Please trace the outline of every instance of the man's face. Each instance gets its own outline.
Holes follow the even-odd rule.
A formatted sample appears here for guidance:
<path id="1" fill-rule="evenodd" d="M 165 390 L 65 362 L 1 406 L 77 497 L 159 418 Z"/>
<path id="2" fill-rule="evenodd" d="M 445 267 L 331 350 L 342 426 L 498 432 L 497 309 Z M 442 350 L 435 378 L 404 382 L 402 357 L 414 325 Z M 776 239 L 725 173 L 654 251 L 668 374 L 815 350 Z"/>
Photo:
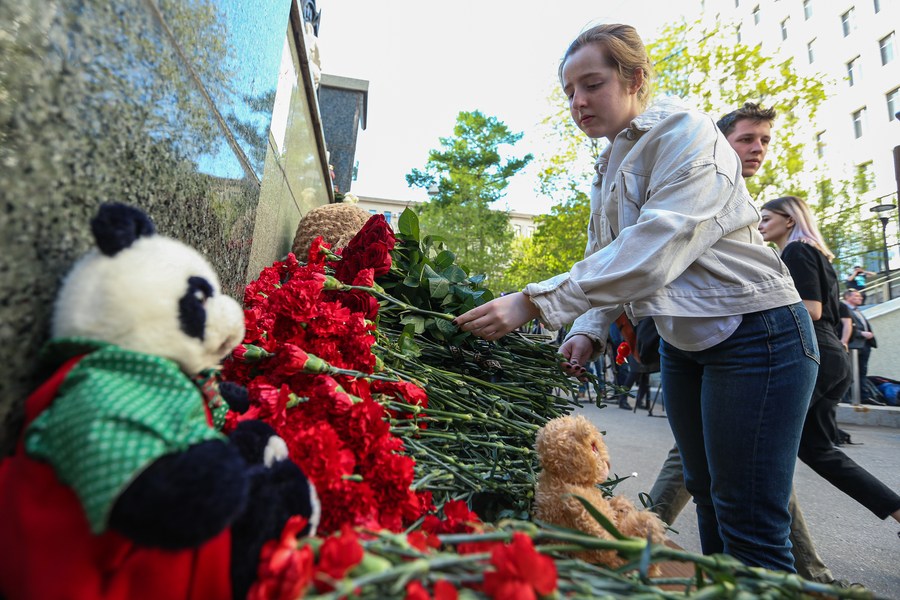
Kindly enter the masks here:
<path id="1" fill-rule="evenodd" d="M 857 307 L 861 305 L 863 301 L 863 298 L 860 292 L 855 291 L 848 294 L 845 298 L 846 302 L 852 306 Z"/>
<path id="2" fill-rule="evenodd" d="M 771 138 L 771 124 L 766 120 L 755 121 L 751 119 L 741 119 L 736 122 L 734 128 L 726 137 L 728 141 L 740 158 L 742 166 L 742 177 L 747 178 L 753 176 L 760 168 L 765 158 Z"/>

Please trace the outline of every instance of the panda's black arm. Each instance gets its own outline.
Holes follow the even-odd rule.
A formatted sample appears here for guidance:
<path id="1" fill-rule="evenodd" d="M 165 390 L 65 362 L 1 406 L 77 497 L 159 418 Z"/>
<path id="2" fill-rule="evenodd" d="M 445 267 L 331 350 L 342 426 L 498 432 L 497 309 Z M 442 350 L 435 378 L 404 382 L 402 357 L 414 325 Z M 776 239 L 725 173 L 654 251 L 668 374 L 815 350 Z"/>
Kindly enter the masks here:
<path id="1" fill-rule="evenodd" d="M 110 527 L 139 544 L 170 549 L 188 548 L 209 540 L 230 525 L 236 517 L 244 511 L 247 501 L 250 475 L 247 464 L 236 447 L 222 441 L 208 441 L 192 446 L 184 452 L 164 456 L 148 467 L 118 498 L 111 512 Z"/>

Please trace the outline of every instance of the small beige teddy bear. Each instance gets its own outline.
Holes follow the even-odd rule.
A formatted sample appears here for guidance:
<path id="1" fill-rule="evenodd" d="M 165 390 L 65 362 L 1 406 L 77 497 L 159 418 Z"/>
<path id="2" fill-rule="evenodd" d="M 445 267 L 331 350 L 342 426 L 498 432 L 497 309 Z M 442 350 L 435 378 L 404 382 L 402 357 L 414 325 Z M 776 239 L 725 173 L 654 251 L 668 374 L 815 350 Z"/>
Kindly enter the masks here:
<path id="1" fill-rule="evenodd" d="M 587 511 L 573 495 L 585 498 L 624 535 L 662 543 L 665 539 L 665 526 L 654 513 L 637 509 L 632 502 L 623 496 L 606 497 L 596 485 L 607 481 L 610 469 L 609 455 L 601 434 L 587 418 L 579 415 L 558 417 L 549 422 L 537 432 L 536 449 L 542 470 L 537 479 L 534 510 L 536 518 L 545 522 L 580 531 L 605 539 L 614 539 Z M 617 568 L 628 562 L 612 550 L 592 550 L 576 553 L 577 557 L 590 562 Z M 652 568 L 650 575 L 656 574 Z"/>

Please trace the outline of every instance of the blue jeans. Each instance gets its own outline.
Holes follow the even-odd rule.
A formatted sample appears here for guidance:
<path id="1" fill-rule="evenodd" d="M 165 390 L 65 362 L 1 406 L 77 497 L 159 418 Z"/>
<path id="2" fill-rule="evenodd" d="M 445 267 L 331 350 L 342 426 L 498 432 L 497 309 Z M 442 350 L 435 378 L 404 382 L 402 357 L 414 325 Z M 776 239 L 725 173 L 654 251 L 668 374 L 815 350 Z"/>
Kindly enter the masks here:
<path id="1" fill-rule="evenodd" d="M 686 485 L 696 504 L 702 549 L 705 554 L 726 553 L 751 566 L 795 572 L 789 539 L 791 518 L 788 509 L 800 437 L 818 369 L 819 355 L 811 319 L 802 302 L 797 304 L 743 315 L 742 323 L 728 339 L 708 349 L 694 352 L 683 351 L 661 341 L 661 374 L 668 419 L 683 460 Z"/>

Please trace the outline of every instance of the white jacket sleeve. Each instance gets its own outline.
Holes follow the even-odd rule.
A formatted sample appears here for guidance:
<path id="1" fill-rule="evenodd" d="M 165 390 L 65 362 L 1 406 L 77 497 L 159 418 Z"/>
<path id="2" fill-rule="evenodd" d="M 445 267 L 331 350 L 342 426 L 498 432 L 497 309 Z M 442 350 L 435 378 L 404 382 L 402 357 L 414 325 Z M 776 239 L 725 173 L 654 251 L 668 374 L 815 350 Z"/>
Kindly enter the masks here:
<path id="1" fill-rule="evenodd" d="M 620 220 L 628 209 L 639 211 L 633 224 L 626 221 L 614 241 L 574 265 L 571 271 L 537 284 L 529 284 L 524 291 L 540 309 L 542 318 L 552 329 L 583 315 L 577 328 L 605 337 L 605 329 L 624 303 L 646 297 L 673 281 L 727 232 L 720 221 L 731 210 L 748 199 L 744 186 L 734 181 L 735 171 L 720 169 L 715 160 L 721 157 L 721 151 L 715 144 L 728 144 L 723 139 L 701 129 L 686 148 L 683 140 L 685 124 L 672 119 L 657 125 L 664 130 L 680 131 L 682 138 L 654 130 L 654 146 L 644 147 L 643 152 L 656 152 L 646 200 L 629 195 L 629 185 L 634 184 L 633 175 L 620 169 L 615 174 L 615 198 L 618 203 Z M 733 163 L 737 156 L 729 149 Z"/>

